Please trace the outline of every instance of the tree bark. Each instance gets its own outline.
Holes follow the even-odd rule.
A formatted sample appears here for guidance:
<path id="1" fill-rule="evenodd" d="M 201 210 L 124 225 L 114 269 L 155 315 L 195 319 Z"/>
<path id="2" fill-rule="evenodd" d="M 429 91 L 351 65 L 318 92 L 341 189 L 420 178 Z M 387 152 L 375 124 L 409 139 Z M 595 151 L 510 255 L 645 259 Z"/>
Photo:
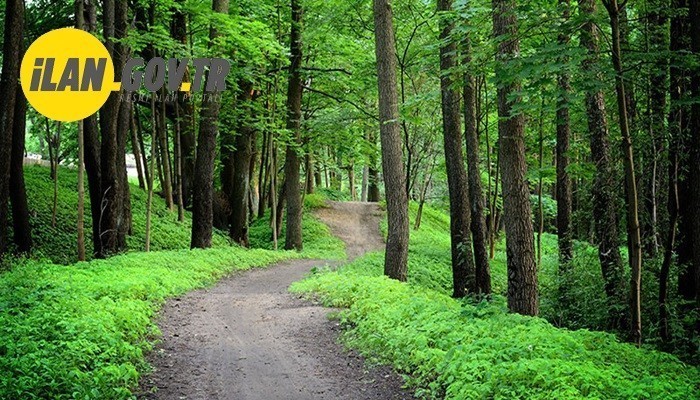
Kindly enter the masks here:
<path id="1" fill-rule="evenodd" d="M 158 114 L 159 120 L 158 126 L 159 126 L 158 136 L 159 140 L 159 147 L 161 151 L 162 167 L 164 180 L 162 183 L 166 205 L 169 211 L 173 211 L 174 207 L 172 171 L 172 165 L 168 142 L 168 132 L 166 116 L 165 99 L 166 92 L 164 87 L 161 93 L 161 100 Z"/>
<path id="2" fill-rule="evenodd" d="M 218 121 L 220 109 L 220 101 L 217 96 L 206 97 L 207 101 L 202 106 L 200 127 L 197 148 L 197 155 L 195 163 L 195 179 L 193 183 L 193 215 L 191 248 L 207 248 L 211 247 L 213 231 L 213 195 L 214 167 L 216 156 L 216 150 L 218 131 Z M 213 5 L 214 12 L 228 14 L 229 6 L 229 0 L 214 0 Z M 210 38 L 212 42 L 221 34 L 212 26 L 210 33 Z"/>
<path id="3" fill-rule="evenodd" d="M 478 293 L 475 275 L 474 257 L 472 251 L 471 228 L 471 210 L 468 184 L 462 148 L 462 135 L 460 123 L 460 98 L 453 78 L 455 63 L 456 46 L 450 36 L 453 29 L 453 23 L 443 16 L 440 22 L 440 79 L 443 133 L 446 169 L 448 184 L 450 215 L 451 254 L 453 283 L 453 297 L 462 298 L 468 293 Z M 438 0 L 437 5 L 438 12 L 449 12 L 452 8 L 452 0 Z"/>
<path id="4" fill-rule="evenodd" d="M 502 174 L 504 218 L 506 234 L 508 280 L 508 306 L 511 311 L 526 315 L 538 315 L 538 305 L 537 270 L 534 251 L 534 235 L 528 185 L 526 178 L 527 167 L 525 157 L 525 145 L 524 141 L 525 119 L 523 114 L 514 110 L 522 101 L 520 96 L 521 84 L 517 79 L 499 84 L 498 93 L 498 100 L 500 159 Z M 494 36 L 499 39 L 496 72 L 496 77 L 502 77 L 509 65 L 509 61 L 515 59 L 520 53 L 519 39 L 517 39 L 518 24 L 515 12 L 516 0 L 493 0 L 493 20 Z"/>
<path id="5" fill-rule="evenodd" d="M 128 192 L 128 183 L 126 179 L 125 154 L 126 137 L 129 124 L 124 122 L 129 119 L 125 115 L 128 111 L 128 104 L 120 100 L 122 92 L 113 92 L 100 112 L 100 130 L 102 138 L 100 151 L 101 175 L 101 214 L 99 218 L 99 232 L 101 244 L 101 257 L 122 252 L 126 247 L 126 235 L 129 229 L 130 211 L 126 201 L 126 196 Z M 121 78 L 122 68 L 128 56 L 128 50 L 125 45 L 115 41 L 126 37 L 127 26 L 127 0 L 105 0 L 103 6 L 103 34 L 105 38 L 105 46 L 112 56 L 115 67 L 115 78 L 118 82 Z"/>
<path id="6" fill-rule="evenodd" d="M 478 127 L 476 79 L 469 72 L 464 75 L 464 86 L 463 91 L 464 103 L 466 150 L 468 165 L 468 183 L 471 208 L 471 229 L 474 251 L 476 284 L 477 292 L 484 295 L 491 295 L 491 279 L 487 241 L 486 223 L 484 211 L 485 207 L 482 187 L 480 165 Z M 472 51 L 470 38 L 466 37 L 463 43 L 463 61 L 466 67 L 471 63 L 471 55 Z"/>
<path id="7" fill-rule="evenodd" d="M 289 70 L 290 74 L 287 97 L 287 129 L 292 132 L 293 142 L 287 145 L 284 168 L 285 176 L 285 188 L 287 203 L 287 217 L 286 226 L 285 249 L 301 251 L 303 247 L 302 236 L 302 203 L 300 185 L 300 159 L 297 148 L 300 144 L 301 130 L 301 120 L 302 116 L 301 109 L 303 85 L 301 75 L 302 51 L 302 19 L 303 11 L 299 0 L 291 0 L 292 20 L 290 46 L 290 65 Z"/>
<path id="8" fill-rule="evenodd" d="M 142 151 L 140 148 L 140 144 L 137 137 L 138 135 L 137 131 L 137 127 L 135 117 L 135 111 L 132 107 L 130 118 L 130 123 L 131 143 L 137 171 L 139 186 L 142 189 L 146 190 L 146 180 L 144 172 L 145 167 L 142 162 Z"/>
<path id="9" fill-rule="evenodd" d="M 398 99 L 396 84 L 396 68 L 393 18 L 390 0 L 373 0 L 373 6 L 375 26 L 375 36 L 379 99 L 380 130 L 382 155 L 382 166 L 386 193 L 388 222 L 388 232 L 385 256 L 384 272 L 388 277 L 402 281 L 406 281 L 409 232 L 408 205 L 405 176 L 403 172 L 401 131 L 399 126 Z"/>
<path id="10" fill-rule="evenodd" d="M 29 209 L 26 192 L 23 164 L 24 160 L 26 125 L 27 102 L 22 89 L 17 87 L 13 119 L 12 139 L 10 182 L 10 200 L 12 205 L 13 233 L 13 240 L 20 254 L 30 254 L 33 245 L 29 215 Z"/>
<path id="11" fill-rule="evenodd" d="M 625 329 L 626 319 L 624 311 L 625 285 L 623 279 L 623 266 L 619 248 L 618 221 L 616 209 L 616 194 L 618 187 L 610 155 L 609 133 L 603 92 L 596 88 L 588 88 L 586 92 L 586 103 L 591 152 L 593 162 L 596 166 L 596 174 L 592 189 L 593 193 L 593 214 L 598 245 L 598 253 L 605 285 L 605 291 L 608 299 L 611 328 Z M 596 0 L 583 0 L 579 3 L 581 12 L 588 18 L 582 26 L 581 37 L 581 44 L 587 52 L 587 58 L 583 61 L 582 70 L 591 76 L 590 80 L 599 81 L 603 78 L 596 72 L 599 61 L 599 30 L 592 19 L 596 12 Z"/>
<path id="12" fill-rule="evenodd" d="M 244 247 L 248 247 L 249 243 L 248 232 L 248 201 L 250 169 L 250 162 L 252 155 L 253 137 L 254 129 L 251 125 L 252 111 L 252 90 L 253 86 L 251 82 L 242 82 L 240 86 L 241 92 L 238 97 L 238 106 L 242 111 L 240 116 L 234 141 L 235 151 L 233 158 L 233 179 L 229 199 L 231 212 L 229 236 L 232 240 Z"/>
<path id="13" fill-rule="evenodd" d="M 700 212 L 697 207 L 700 202 L 700 104 L 694 102 L 692 106 L 691 134 L 690 172 L 691 202 L 692 206 L 691 225 L 693 252 L 692 262 L 688 267 L 688 276 L 695 291 L 695 311 L 700 310 Z M 691 23 L 692 52 L 696 56 L 700 55 L 700 4 L 696 1 L 690 1 L 689 15 Z M 694 69 L 691 81 L 691 93 L 694 98 L 700 97 L 700 72 Z M 700 319 L 696 319 L 694 328 L 696 333 L 700 333 Z"/>
<path id="14" fill-rule="evenodd" d="M 613 64 L 616 74 L 616 87 L 622 144 L 626 194 L 628 247 L 630 272 L 631 276 L 630 283 L 630 301 L 631 319 L 630 330 L 631 340 L 638 345 L 641 345 L 641 282 L 642 256 L 641 236 L 638 212 L 638 197 L 635 172 L 635 165 L 632 140 L 628 118 L 628 109 L 623 72 L 622 54 L 620 44 L 620 10 L 617 0 L 603 0 L 609 13 L 612 32 L 612 54 Z"/>
<path id="15" fill-rule="evenodd" d="M 559 254 L 560 274 L 565 280 L 569 279 L 570 263 L 573 257 L 573 247 L 571 223 L 572 207 L 572 185 L 568 170 L 570 162 L 569 156 L 571 131 L 569 109 L 569 97 L 571 93 L 570 76 L 568 71 L 564 69 L 558 74 L 558 87 L 560 92 L 557 102 L 556 129 L 557 133 L 556 144 L 556 188 L 557 210 L 557 227 Z M 567 24 L 570 18 L 570 0 L 559 0 L 559 4 L 562 9 L 562 23 Z M 569 46 L 570 36 L 568 32 L 568 26 L 560 26 L 560 33 L 558 37 L 558 43 L 562 46 Z M 570 60 L 565 51 L 560 61 L 563 64 L 567 64 Z M 562 293 L 566 293 L 565 289 Z"/>
<path id="16" fill-rule="evenodd" d="M 183 199 L 182 201 L 185 208 L 191 207 L 192 189 L 194 180 L 195 162 L 195 155 L 196 141 L 194 124 L 188 123 L 194 120 L 194 108 L 190 96 L 178 96 L 179 110 L 182 112 L 180 116 L 182 121 L 180 125 L 181 142 L 182 186 Z M 180 6 L 174 11 L 171 27 L 171 36 L 177 41 L 184 46 L 188 44 L 187 29 L 187 15 Z M 188 70 L 186 71 L 183 81 L 188 82 L 192 81 Z M 178 0 L 178 4 L 183 5 L 186 0 Z"/>
<path id="17" fill-rule="evenodd" d="M 5 16 L 2 71 L 0 77 L 0 96 L 3 100 L 2 108 L 0 108 L 0 259 L 8 250 L 8 233 L 7 228 L 9 220 L 8 214 L 9 210 L 8 206 L 10 198 L 9 192 L 11 184 L 10 180 L 11 160 L 13 141 L 14 120 L 16 96 L 19 86 L 19 73 L 21 60 L 24 19 L 24 2 L 20 0 L 7 0 L 5 4 Z"/>

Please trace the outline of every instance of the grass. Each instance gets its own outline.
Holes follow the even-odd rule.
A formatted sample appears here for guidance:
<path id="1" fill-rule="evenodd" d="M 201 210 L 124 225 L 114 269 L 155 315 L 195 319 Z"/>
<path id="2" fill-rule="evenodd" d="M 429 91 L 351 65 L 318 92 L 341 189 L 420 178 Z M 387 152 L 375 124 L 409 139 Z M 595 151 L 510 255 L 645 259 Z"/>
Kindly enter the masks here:
<path id="1" fill-rule="evenodd" d="M 75 195 L 71 189 L 77 184 L 76 174 L 69 170 L 61 170 L 57 228 L 51 228 L 52 183 L 47 170 L 38 166 L 26 169 L 35 240 L 40 258 L 11 260 L 11 268 L 0 275 L 0 399 L 131 399 L 140 375 L 148 369 L 144 356 L 160 333 L 152 320 L 165 300 L 214 283 L 220 278 L 232 272 L 270 265 L 283 260 L 298 258 L 345 258 L 343 242 L 331 236 L 328 228 L 308 213 L 304 217 L 303 228 L 305 247 L 303 252 L 257 249 L 249 250 L 229 245 L 225 235 L 215 233 L 215 248 L 207 250 L 189 250 L 190 222 L 178 223 L 175 214 L 167 212 L 161 199 L 156 199 L 153 247 L 157 249 L 176 249 L 146 253 L 134 251 L 108 259 L 64 265 L 73 261 L 75 234 Z M 131 250 L 139 249 L 143 243 L 145 193 L 132 185 L 132 210 L 134 214 L 134 236 L 128 240 Z M 271 249 L 271 231 L 266 221 L 258 220 L 251 226 L 251 243 Z"/>
<path id="2" fill-rule="evenodd" d="M 455 300 L 450 297 L 449 220 L 446 213 L 427 207 L 420 231 L 412 231 L 409 252 L 409 284 L 404 284 L 382 277 L 383 254 L 372 253 L 336 271 L 322 270 L 293 285 L 291 290 L 316 297 L 326 305 L 347 308 L 338 315 L 345 327 L 343 341 L 374 361 L 389 364 L 409 377 L 408 382 L 423 398 L 476 399 L 572 399 L 583 398 L 616 399 L 679 399 L 696 398 L 700 388 L 700 372 L 671 355 L 622 343 L 614 335 L 581 329 L 574 331 L 557 328 L 545 319 L 508 314 L 503 296 L 497 295 L 492 303 L 474 303 L 470 300 Z M 552 292 L 557 286 L 556 255 L 556 238 L 549 235 L 543 239 L 544 254 L 540 277 L 543 315 L 555 319 L 561 316 Z M 594 289 L 596 265 L 589 262 L 592 255 L 584 244 L 577 244 L 576 274 L 583 274 L 572 290 L 585 294 Z M 499 246 L 497 258 L 492 263 L 493 285 L 495 293 L 505 293 L 507 281 L 504 250 Z M 586 314 L 601 301 L 595 297 L 577 300 Z"/>
<path id="3" fill-rule="evenodd" d="M 41 166 L 30 166 L 25 168 L 25 175 L 33 239 L 35 245 L 34 258 L 40 259 L 44 258 L 59 264 L 69 264 L 77 261 L 77 250 L 76 246 L 77 230 L 76 222 L 77 218 L 77 171 L 67 168 L 60 168 L 58 178 L 58 201 L 56 227 L 52 227 L 53 185 L 49 169 Z M 191 214 L 187 211 L 185 221 L 181 223 L 177 221 L 177 213 L 168 211 L 164 200 L 154 195 L 153 210 L 151 249 L 155 251 L 162 250 L 173 250 L 190 248 Z M 128 238 L 127 244 L 130 251 L 142 251 L 145 246 L 145 228 L 147 193 L 134 185 L 130 186 L 133 223 L 133 235 Z M 90 237 L 92 223 L 89 198 L 86 191 L 85 217 L 86 239 L 87 255 L 94 253 Z M 223 232 L 214 231 L 213 247 L 229 247 L 229 240 Z"/>

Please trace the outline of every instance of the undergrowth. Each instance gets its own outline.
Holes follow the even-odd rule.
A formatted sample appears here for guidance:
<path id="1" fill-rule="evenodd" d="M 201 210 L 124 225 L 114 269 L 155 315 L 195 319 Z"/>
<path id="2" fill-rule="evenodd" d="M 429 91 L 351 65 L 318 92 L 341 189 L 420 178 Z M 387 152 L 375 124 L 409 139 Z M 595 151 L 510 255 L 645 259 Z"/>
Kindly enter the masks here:
<path id="1" fill-rule="evenodd" d="M 58 264 L 69 264 L 77 261 L 77 247 L 76 243 L 77 233 L 77 171 L 67 168 L 59 168 L 58 181 L 57 215 L 55 228 L 52 224 L 53 192 L 53 182 L 50 177 L 50 169 L 40 166 L 29 166 L 24 168 L 34 247 L 34 258 L 44 258 Z M 185 221 L 181 223 L 177 221 L 177 213 L 168 211 L 163 199 L 155 194 L 153 202 L 151 249 L 155 251 L 185 249 L 190 248 L 191 230 L 191 214 L 186 212 Z M 142 251 L 145 247 L 145 236 L 147 193 L 135 185 L 130 185 L 133 234 L 127 238 L 128 250 L 133 251 Z M 86 183 L 85 210 L 86 251 L 89 256 L 93 253 L 91 238 L 92 220 L 90 210 L 90 202 Z M 213 237 L 213 247 L 229 246 L 229 241 L 226 234 L 215 230 Z"/>
<path id="2" fill-rule="evenodd" d="M 345 343 L 375 361 L 392 365 L 400 372 L 408 375 L 409 383 L 422 398 L 474 399 L 491 398 L 550 399 L 598 398 L 603 399 L 695 399 L 700 388 L 700 372 L 671 355 L 622 343 L 612 334 L 582 330 L 559 329 L 543 318 L 526 317 L 508 313 L 503 296 L 497 295 L 492 303 L 473 303 L 469 300 L 460 301 L 451 298 L 451 274 L 449 252 L 449 219 L 445 213 L 426 206 L 420 231 L 412 231 L 409 249 L 408 285 L 383 278 L 383 253 L 369 254 L 335 271 L 322 270 L 293 285 L 291 290 L 315 296 L 328 306 L 347 308 L 339 314 L 347 329 L 343 336 Z M 540 288 L 543 315 L 554 320 L 562 317 L 555 295 L 557 283 L 556 237 L 547 234 L 543 238 L 543 261 L 540 273 Z M 579 243 L 573 269 L 581 275 L 581 282 L 571 282 L 584 298 L 576 300 L 585 315 L 603 302 L 602 296 L 585 296 L 597 281 L 596 266 L 590 259 L 596 255 L 588 246 Z M 499 243 L 496 259 L 492 263 L 494 293 L 505 293 L 507 283 L 504 244 Z M 605 307 L 596 311 L 604 314 Z"/>
<path id="3" fill-rule="evenodd" d="M 124 399 L 133 397 L 131 391 L 137 384 L 140 372 L 145 370 L 144 352 L 151 348 L 151 342 L 159 333 L 152 319 L 165 298 L 182 294 L 190 290 L 211 284 L 231 271 L 263 266 L 302 255 L 290 252 L 274 252 L 231 247 L 206 250 L 188 250 L 130 254 L 68 266 L 62 266 L 26 260 L 0 276 L 0 399 L 50 398 L 55 399 Z"/>

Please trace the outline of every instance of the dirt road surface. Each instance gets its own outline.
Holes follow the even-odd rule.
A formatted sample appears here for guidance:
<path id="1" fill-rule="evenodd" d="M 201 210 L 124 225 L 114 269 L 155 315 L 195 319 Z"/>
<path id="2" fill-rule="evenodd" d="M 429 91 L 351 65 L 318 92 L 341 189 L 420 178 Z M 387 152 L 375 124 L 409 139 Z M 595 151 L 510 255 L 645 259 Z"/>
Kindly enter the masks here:
<path id="1" fill-rule="evenodd" d="M 154 373 L 141 379 L 140 398 L 169 400 L 190 399 L 275 400 L 345 399 L 350 400 L 375 399 L 412 399 L 411 393 L 400 388 L 404 381 L 387 367 L 366 368 L 361 357 L 344 349 L 337 341 L 340 330 L 338 323 L 327 318 L 328 313 L 334 311 L 303 300 L 287 292 L 289 284 L 302 278 L 314 267 L 328 265 L 323 261 L 298 260 L 281 263 L 273 267 L 234 274 L 211 288 L 194 292 L 167 302 L 162 311 L 158 323 L 163 335 L 162 341 L 148 357 L 154 368 Z M 379 224 L 381 213 L 376 204 L 360 203 L 330 203 L 330 207 L 316 213 L 346 245 L 349 257 L 354 258 L 382 246 Z"/>

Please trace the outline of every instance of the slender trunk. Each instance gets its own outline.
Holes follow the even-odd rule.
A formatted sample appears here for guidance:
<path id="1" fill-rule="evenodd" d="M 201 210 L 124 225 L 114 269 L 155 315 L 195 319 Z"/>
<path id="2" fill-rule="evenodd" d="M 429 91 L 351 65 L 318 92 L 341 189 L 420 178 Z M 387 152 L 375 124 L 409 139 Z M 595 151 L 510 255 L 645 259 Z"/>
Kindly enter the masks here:
<path id="1" fill-rule="evenodd" d="M 539 133 L 539 137 L 538 170 L 538 184 L 537 188 L 538 200 L 538 210 L 537 214 L 538 220 L 537 243 L 537 262 L 538 270 L 542 265 L 542 236 L 544 232 L 543 198 L 543 184 L 544 152 L 544 118 L 545 96 L 542 96 L 542 100 L 538 133 Z"/>
<path id="2" fill-rule="evenodd" d="M 137 134 L 136 120 L 135 116 L 135 112 L 132 108 L 131 112 L 130 121 L 131 143 L 136 166 L 139 185 L 141 189 L 146 189 L 146 180 L 144 176 L 144 171 L 145 165 L 142 164 L 142 149 L 140 149 Z"/>
<path id="3" fill-rule="evenodd" d="M 623 72 L 622 55 L 620 45 L 620 10 L 617 0 L 603 0 L 609 13 L 612 32 L 612 51 L 613 65 L 616 72 L 616 86 L 622 143 L 625 179 L 627 214 L 627 228 L 629 261 L 631 278 L 630 283 L 630 299 L 631 319 L 630 330 L 631 340 L 641 346 L 641 283 L 642 253 L 640 229 L 638 214 L 638 204 L 633 147 L 628 118 L 628 109 Z"/>
<path id="4" fill-rule="evenodd" d="M 362 178 L 361 189 L 361 202 L 367 202 L 368 197 L 368 193 L 369 173 L 369 169 L 367 165 L 364 165 L 363 168 Z"/>
<path id="5" fill-rule="evenodd" d="M 502 173 L 504 214 L 506 235 L 508 280 L 508 303 L 510 311 L 526 315 L 538 315 L 538 305 L 537 269 L 534 251 L 534 236 L 528 186 L 526 178 L 527 167 L 525 157 L 525 145 L 524 141 L 525 119 L 521 112 L 516 111 L 522 100 L 519 94 L 522 85 L 516 80 L 499 84 L 498 99 L 500 158 Z M 520 52 L 515 0 L 493 0 L 493 20 L 494 36 L 499 39 L 496 72 L 496 76 L 502 76 L 509 67 L 509 61 L 517 58 Z"/>
<path id="6" fill-rule="evenodd" d="M 570 269 L 570 263 L 573 257 L 572 224 L 572 185 L 568 170 L 570 162 L 569 154 L 570 150 L 571 125 L 569 111 L 569 98 L 571 94 L 570 76 L 568 70 L 564 69 L 558 75 L 557 80 L 560 94 L 557 101 L 556 128 L 557 135 L 556 142 L 556 189 L 557 211 L 557 229 L 558 237 L 560 274 L 563 278 L 568 276 Z M 570 0 L 558 0 L 562 10 L 562 23 L 567 24 L 570 18 Z M 568 32 L 568 26 L 562 26 L 557 42 L 562 46 L 569 46 L 570 36 Z M 560 62 L 566 65 L 570 61 L 565 50 Z M 566 292 L 565 287 L 562 293 Z"/>
<path id="7" fill-rule="evenodd" d="M 596 166 L 596 176 L 592 187 L 593 201 L 593 217 L 598 244 L 598 253 L 605 285 L 605 290 L 608 300 L 611 328 L 624 329 L 627 324 L 626 313 L 621 311 L 625 302 L 625 284 L 623 278 L 623 264 L 619 249 L 618 220 L 616 208 L 616 194 L 619 189 L 610 154 L 608 123 L 605 108 L 604 94 L 599 88 L 591 87 L 586 89 L 586 103 L 591 152 L 593 162 Z M 597 71 L 599 60 L 599 31 L 593 20 L 596 10 L 596 0 L 581 0 L 580 5 L 580 12 L 588 18 L 582 26 L 581 37 L 581 44 L 587 52 L 587 58 L 583 61 L 582 68 L 585 73 L 589 74 L 591 82 L 603 79 Z"/>
<path id="8" fill-rule="evenodd" d="M 148 184 L 147 207 L 145 235 L 145 251 L 150 252 L 151 230 L 152 208 L 152 204 L 154 188 L 154 165 L 156 161 L 156 134 L 155 113 L 156 109 L 155 102 L 155 94 L 151 93 L 151 125 L 152 129 L 151 136 L 151 158 L 149 166 L 150 171 Z"/>
<path id="9" fill-rule="evenodd" d="M 305 190 L 306 194 L 310 194 L 314 193 L 314 182 L 315 184 L 314 178 L 315 172 L 313 157 L 309 149 L 305 157 L 305 170 L 306 174 L 305 179 Z"/>
<path id="10" fill-rule="evenodd" d="M 178 101 L 174 103 L 175 115 L 175 120 L 174 124 L 175 132 L 175 159 L 176 167 L 175 172 L 177 189 L 178 222 L 184 222 L 185 217 L 184 212 L 184 200 L 182 164 L 182 122 L 180 112 L 180 102 Z"/>
<path id="11" fill-rule="evenodd" d="M 57 218 L 58 194 L 58 177 L 59 159 L 61 135 L 62 123 L 58 121 L 56 132 L 52 138 L 49 148 L 53 148 L 53 154 L 51 158 L 52 170 L 53 192 L 52 216 L 51 223 L 53 228 L 56 228 Z"/>
<path id="12" fill-rule="evenodd" d="M 157 114 L 159 118 L 159 130 L 158 135 L 160 144 L 164 182 L 162 182 L 163 186 L 164 194 L 166 205 L 170 211 L 174 210 L 172 175 L 171 161 L 169 147 L 167 137 L 168 133 L 166 117 L 165 102 L 165 88 L 161 92 L 161 99 L 159 111 Z"/>
<path id="13" fill-rule="evenodd" d="M 251 153 L 253 144 L 252 139 L 254 130 L 252 126 L 252 82 L 242 82 L 240 86 L 241 93 L 238 98 L 238 106 L 245 111 L 241 113 L 234 142 L 236 151 L 233 156 L 233 177 L 229 201 L 231 211 L 229 236 L 232 240 L 244 247 L 248 247 L 249 243 L 248 232 L 248 201 Z"/>
<path id="14" fill-rule="evenodd" d="M 393 279 L 403 281 L 407 280 L 407 265 L 409 232 L 408 209 L 408 201 L 406 189 L 406 181 L 403 171 L 401 135 L 399 123 L 398 102 L 396 83 L 396 68 L 394 35 L 391 4 L 389 0 L 373 0 L 373 6 L 375 26 L 375 36 L 379 100 L 379 108 L 383 174 L 387 199 L 388 231 L 385 256 L 384 274 Z"/>
<path id="15" fill-rule="evenodd" d="M 472 250 L 471 229 L 471 209 L 468 183 L 462 148 L 462 135 L 460 123 L 460 103 L 454 80 L 451 75 L 455 65 L 456 46 L 450 37 L 454 24 L 443 19 L 440 24 L 441 26 L 439 39 L 441 43 L 440 50 L 440 78 L 443 132 L 446 169 L 448 184 L 450 211 L 451 254 L 453 282 L 453 297 L 458 298 L 464 297 L 467 293 L 478 293 L 475 274 L 474 258 Z M 452 8 L 452 0 L 438 0 L 437 6 L 438 12 L 449 12 Z"/>
<path id="16" fill-rule="evenodd" d="M 691 199 L 691 204 L 696 205 L 700 203 L 700 105 L 696 101 L 692 106 L 692 111 L 690 147 L 691 151 L 690 155 Z M 700 311 L 700 212 L 695 205 L 691 214 L 691 226 L 693 249 L 693 255 L 692 262 L 688 268 L 690 272 L 691 284 L 695 289 L 695 311 Z M 700 4 L 696 1 L 691 1 L 689 14 L 691 23 L 692 51 L 696 58 L 700 53 Z M 692 75 L 691 84 L 691 93 L 694 98 L 700 97 L 700 73 L 696 69 Z M 694 329 L 696 334 L 700 333 L 700 319 L 696 319 Z"/>
<path id="17" fill-rule="evenodd" d="M 302 115 L 301 111 L 303 84 L 301 74 L 302 50 L 302 17 L 303 11 L 299 0 L 291 0 L 292 18 L 290 53 L 290 73 L 287 97 L 287 129 L 292 132 L 294 140 L 287 146 L 285 158 L 285 188 L 287 203 L 287 212 L 285 249 L 301 251 L 303 247 L 302 240 L 302 203 L 300 185 L 300 158 L 297 152 L 301 136 L 301 121 Z"/>
<path id="18" fill-rule="evenodd" d="M 474 252 L 476 285 L 478 293 L 488 296 L 491 292 L 491 279 L 489 257 L 487 249 L 486 222 L 484 214 L 484 198 L 482 189 L 479 152 L 479 142 L 478 129 L 479 121 L 477 109 L 478 90 L 477 90 L 475 77 L 468 73 L 464 77 L 464 86 L 463 90 L 465 121 L 466 152 L 468 164 L 468 183 L 471 208 L 471 228 Z M 471 62 L 471 40 L 467 37 L 463 42 L 463 62 L 467 67 Z"/>
<path id="19" fill-rule="evenodd" d="M 214 176 L 214 169 L 218 131 L 218 122 L 221 105 L 217 96 L 210 96 L 202 106 L 200 128 L 197 147 L 197 155 L 195 163 L 195 178 L 193 184 L 193 216 L 191 248 L 207 248 L 211 247 L 213 231 L 213 202 L 214 190 L 213 186 Z M 228 14 L 229 0 L 214 0 L 213 5 L 214 12 Z M 219 35 L 217 29 L 212 26 L 210 33 L 210 38 L 213 43 Z"/>

